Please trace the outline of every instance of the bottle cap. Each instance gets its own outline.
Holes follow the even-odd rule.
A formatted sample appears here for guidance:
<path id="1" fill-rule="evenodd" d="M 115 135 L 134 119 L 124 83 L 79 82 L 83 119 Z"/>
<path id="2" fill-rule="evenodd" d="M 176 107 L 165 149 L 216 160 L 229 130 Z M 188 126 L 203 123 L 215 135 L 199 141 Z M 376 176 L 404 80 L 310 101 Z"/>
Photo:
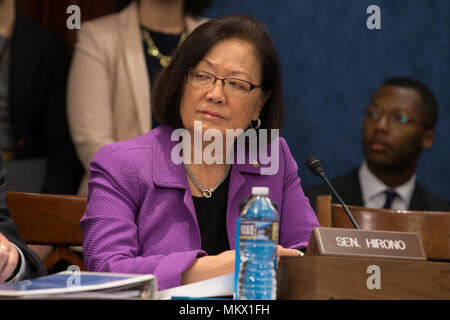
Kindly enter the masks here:
<path id="1" fill-rule="evenodd" d="M 267 187 L 252 187 L 252 193 L 253 195 L 268 196 L 269 192 L 269 188 Z"/>

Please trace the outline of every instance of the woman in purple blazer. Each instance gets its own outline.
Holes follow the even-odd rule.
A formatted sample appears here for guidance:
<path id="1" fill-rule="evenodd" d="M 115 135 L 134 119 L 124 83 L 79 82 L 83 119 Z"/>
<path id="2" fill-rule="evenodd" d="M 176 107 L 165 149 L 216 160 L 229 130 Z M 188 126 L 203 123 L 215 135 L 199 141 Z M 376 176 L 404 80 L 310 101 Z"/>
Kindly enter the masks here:
<path id="1" fill-rule="evenodd" d="M 262 25 L 252 18 L 240 15 L 231 15 L 209 21 L 196 29 L 176 51 L 169 66 L 159 77 L 152 92 L 154 113 L 161 125 L 142 136 L 108 145 L 100 149 L 91 162 L 87 210 L 82 220 L 84 257 L 88 271 L 156 274 L 159 290 L 234 272 L 235 227 L 239 212 L 239 203 L 250 195 L 252 186 L 267 186 L 270 190 L 270 197 L 277 206 L 280 219 L 278 255 L 298 255 L 298 250 L 307 246 L 313 228 L 319 226 L 316 216 L 303 192 L 297 172 L 298 168 L 284 139 L 277 136 L 283 120 L 283 102 L 278 58 L 270 38 Z"/>

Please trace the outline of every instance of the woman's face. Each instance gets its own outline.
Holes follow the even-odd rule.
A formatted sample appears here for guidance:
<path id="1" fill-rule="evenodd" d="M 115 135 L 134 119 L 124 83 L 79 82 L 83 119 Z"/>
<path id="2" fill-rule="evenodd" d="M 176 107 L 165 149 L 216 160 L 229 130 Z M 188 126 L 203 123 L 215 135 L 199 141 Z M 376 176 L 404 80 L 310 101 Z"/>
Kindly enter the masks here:
<path id="1" fill-rule="evenodd" d="M 194 134 L 194 121 L 202 121 L 202 132 L 208 129 L 219 129 L 225 138 L 226 129 L 247 129 L 251 121 L 257 119 L 267 97 L 260 88 L 255 88 L 247 93 L 239 93 L 231 87 L 239 83 L 231 80 L 224 86 L 222 80 L 216 80 L 214 84 L 210 83 L 204 83 L 204 77 L 200 72 L 194 81 L 186 81 L 184 87 L 180 108 L 181 117 L 184 127 Z M 240 39 L 227 39 L 219 42 L 212 47 L 204 57 L 193 69 L 209 73 L 208 77 L 214 76 L 218 78 L 233 78 L 247 81 L 255 85 L 260 85 L 262 77 L 261 72 L 261 64 L 252 45 Z"/>

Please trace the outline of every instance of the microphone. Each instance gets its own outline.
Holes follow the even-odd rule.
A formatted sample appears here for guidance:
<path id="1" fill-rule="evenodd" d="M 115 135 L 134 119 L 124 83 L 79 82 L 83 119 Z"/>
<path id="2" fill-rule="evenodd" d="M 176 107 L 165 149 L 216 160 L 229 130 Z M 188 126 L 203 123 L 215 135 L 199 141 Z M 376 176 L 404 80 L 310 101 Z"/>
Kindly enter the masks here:
<path id="1" fill-rule="evenodd" d="M 324 180 L 332 192 L 338 200 L 344 209 L 347 215 L 351 221 L 355 229 L 359 229 L 359 226 L 350 212 L 346 205 L 343 201 L 330 182 L 327 178 L 325 174 L 324 170 L 322 166 L 317 158 L 313 156 L 310 156 L 306 158 L 305 163 L 309 169 L 312 173 L 318 176 L 323 180 Z"/>

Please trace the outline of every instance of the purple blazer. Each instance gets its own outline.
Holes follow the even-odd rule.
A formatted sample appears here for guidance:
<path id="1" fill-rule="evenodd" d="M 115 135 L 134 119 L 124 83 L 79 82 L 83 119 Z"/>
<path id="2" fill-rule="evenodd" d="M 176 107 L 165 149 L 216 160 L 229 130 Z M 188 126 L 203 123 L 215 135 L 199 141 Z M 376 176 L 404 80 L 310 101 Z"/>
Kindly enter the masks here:
<path id="1" fill-rule="evenodd" d="M 155 274 L 159 289 L 171 288 L 180 285 L 182 272 L 190 267 L 195 259 L 208 254 L 201 250 L 201 238 L 192 197 L 183 164 L 175 165 L 171 159 L 172 148 L 178 143 L 170 140 L 173 129 L 162 124 L 144 135 L 125 141 L 115 143 L 102 147 L 91 161 L 88 200 L 86 211 L 81 221 L 83 236 L 83 254 L 87 269 L 91 271 L 148 274 Z M 230 177 L 226 218 L 226 226 L 230 248 L 235 249 L 235 226 L 239 213 L 238 206 L 241 201 L 250 196 L 252 186 L 267 186 L 270 190 L 270 198 L 277 204 L 280 218 L 279 229 L 279 242 L 283 247 L 294 248 L 306 247 L 313 229 L 319 225 L 316 215 L 303 192 L 297 172 L 298 168 L 284 139 L 279 137 L 279 171 L 274 175 L 260 175 L 260 168 L 249 164 L 233 164 L 230 171 Z"/>

